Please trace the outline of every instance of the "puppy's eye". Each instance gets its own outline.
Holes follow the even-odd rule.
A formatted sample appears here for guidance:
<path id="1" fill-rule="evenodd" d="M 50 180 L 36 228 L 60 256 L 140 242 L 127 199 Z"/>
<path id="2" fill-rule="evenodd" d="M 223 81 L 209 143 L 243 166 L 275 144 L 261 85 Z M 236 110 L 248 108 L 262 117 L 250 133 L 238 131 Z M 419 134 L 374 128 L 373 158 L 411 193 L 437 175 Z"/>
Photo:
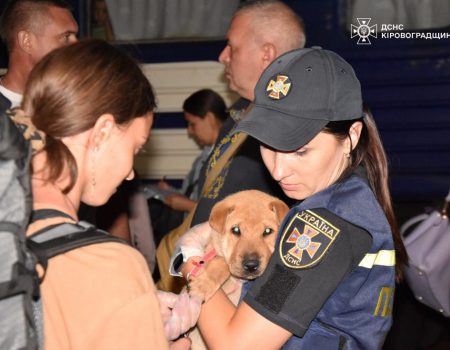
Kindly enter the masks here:
<path id="1" fill-rule="evenodd" d="M 265 228 L 264 233 L 263 231 L 263 236 L 267 236 L 271 234 L 273 231 L 273 229 L 269 228 Z"/>
<path id="2" fill-rule="evenodd" d="M 232 226 L 231 233 L 235 235 L 240 235 L 241 231 L 240 233 L 240 228 L 238 226 L 234 226 L 233 228 Z"/>

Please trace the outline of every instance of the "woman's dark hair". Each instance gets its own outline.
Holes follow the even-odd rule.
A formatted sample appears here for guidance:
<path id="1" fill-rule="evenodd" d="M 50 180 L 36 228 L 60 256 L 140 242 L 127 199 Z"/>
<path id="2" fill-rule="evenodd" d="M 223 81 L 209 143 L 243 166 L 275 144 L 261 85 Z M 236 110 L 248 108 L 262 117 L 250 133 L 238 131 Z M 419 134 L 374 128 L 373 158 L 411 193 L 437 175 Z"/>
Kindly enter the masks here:
<path id="1" fill-rule="evenodd" d="M 61 140 L 61 138 L 79 134 L 92 128 L 99 117 L 105 114 L 111 114 L 118 125 L 125 126 L 135 118 L 144 116 L 153 111 L 156 105 L 155 98 L 151 85 L 134 60 L 120 50 L 101 40 L 84 40 L 62 48 L 56 49 L 46 56 L 33 68 L 26 85 L 22 107 L 36 128 L 46 134 L 44 150 L 47 154 L 47 165 L 50 172 L 46 181 L 55 182 L 62 174 L 66 166 L 69 170 L 70 183 L 64 190 L 64 194 L 71 190 L 77 178 L 77 168 L 75 160 L 71 152 Z"/>
<path id="2" fill-rule="evenodd" d="M 222 122 L 227 118 L 226 105 L 223 99 L 219 94 L 214 91 L 210 89 L 203 89 L 198 91 L 197 91 L 191 95 L 184 101 L 183 106 L 184 111 L 199 117 L 204 118 L 207 113 L 210 112 L 214 114 L 216 118 Z"/>
<path id="3" fill-rule="evenodd" d="M 365 107 L 365 117 L 358 120 L 350 120 L 329 122 L 323 131 L 334 135 L 342 141 L 350 137 L 349 132 L 351 125 L 357 121 L 361 121 L 363 125 L 358 143 L 351 153 L 351 165 L 344 171 L 339 180 L 341 180 L 349 176 L 361 165 L 366 171 L 369 184 L 384 212 L 391 227 L 396 253 L 396 278 L 399 282 L 403 276 L 403 265 L 407 263 L 407 254 L 400 236 L 399 230 L 394 213 L 392 203 L 389 187 L 388 174 L 388 164 L 386 155 L 373 117 L 369 110 Z"/>

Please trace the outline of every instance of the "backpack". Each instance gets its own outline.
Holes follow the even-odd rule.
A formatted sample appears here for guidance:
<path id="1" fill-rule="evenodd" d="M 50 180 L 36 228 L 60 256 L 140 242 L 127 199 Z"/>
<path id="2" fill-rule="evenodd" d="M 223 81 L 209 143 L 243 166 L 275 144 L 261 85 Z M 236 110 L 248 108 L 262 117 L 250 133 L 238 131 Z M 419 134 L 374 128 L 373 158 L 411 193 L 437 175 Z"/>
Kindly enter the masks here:
<path id="1" fill-rule="evenodd" d="M 31 152 L 30 145 L 10 118 L 6 114 L 0 107 L 0 349 L 43 349 L 43 321 L 39 287 L 41 281 L 36 271 L 37 264 L 41 265 L 45 271 L 48 264 L 48 260 L 57 255 L 90 244 L 106 242 L 116 242 L 125 243 L 121 239 L 114 237 L 86 222 L 57 224 L 43 229 L 26 238 L 25 232 L 31 216 L 30 162 Z M 67 217 L 67 214 L 54 210 L 44 210 L 33 212 L 32 221 L 51 217 Z"/>
<path id="2" fill-rule="evenodd" d="M 32 315 L 32 301 L 35 296 L 35 276 L 32 270 L 32 260 L 26 249 L 25 232 L 31 208 L 31 197 L 29 171 L 29 162 L 31 151 L 28 143 L 2 108 L 0 112 L 0 348 L 9 349 L 29 348 L 36 348 L 37 340 Z"/>

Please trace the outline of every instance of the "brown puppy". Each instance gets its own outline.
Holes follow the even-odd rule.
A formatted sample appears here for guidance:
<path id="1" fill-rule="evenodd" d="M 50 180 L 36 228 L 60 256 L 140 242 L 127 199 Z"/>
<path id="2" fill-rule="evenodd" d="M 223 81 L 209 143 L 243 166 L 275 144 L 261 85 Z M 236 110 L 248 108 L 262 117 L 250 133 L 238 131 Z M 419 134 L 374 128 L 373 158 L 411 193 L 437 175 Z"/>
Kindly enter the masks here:
<path id="1" fill-rule="evenodd" d="M 273 252 L 276 237 L 281 221 L 289 210 L 288 206 L 277 198 L 256 190 L 246 190 L 231 195 L 219 202 L 213 207 L 209 220 L 209 227 L 204 226 L 201 230 L 206 238 L 209 233 L 209 245 L 215 249 L 216 255 L 213 259 L 206 263 L 197 276 L 190 278 L 189 287 L 189 294 L 200 297 L 206 301 L 219 289 L 230 276 L 240 279 L 249 280 L 254 279 L 263 273 Z"/>

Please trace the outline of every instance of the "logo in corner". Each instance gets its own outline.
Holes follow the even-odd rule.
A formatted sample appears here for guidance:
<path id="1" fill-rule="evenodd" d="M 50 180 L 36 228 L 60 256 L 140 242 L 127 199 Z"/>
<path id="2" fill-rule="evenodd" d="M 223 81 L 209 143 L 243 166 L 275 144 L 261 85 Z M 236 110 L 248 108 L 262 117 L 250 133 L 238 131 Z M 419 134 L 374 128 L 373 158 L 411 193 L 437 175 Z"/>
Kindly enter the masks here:
<path id="1" fill-rule="evenodd" d="M 271 78 L 266 87 L 267 96 L 273 99 L 278 100 L 282 99 L 287 96 L 290 90 L 291 86 L 291 82 L 288 76 L 279 74 Z"/>
<path id="2" fill-rule="evenodd" d="M 377 24 L 370 26 L 371 18 L 357 18 L 358 26 L 351 24 L 351 38 L 358 36 L 359 38 L 356 45 L 371 45 L 370 38 L 371 37 L 377 38 Z"/>
<path id="3" fill-rule="evenodd" d="M 317 264 L 322 258 L 328 250 L 338 235 L 340 230 L 329 222 L 310 210 L 306 210 L 294 216 L 284 232 L 280 242 L 279 252 L 282 262 L 287 266 L 292 268 L 299 269 L 311 267 Z"/>

